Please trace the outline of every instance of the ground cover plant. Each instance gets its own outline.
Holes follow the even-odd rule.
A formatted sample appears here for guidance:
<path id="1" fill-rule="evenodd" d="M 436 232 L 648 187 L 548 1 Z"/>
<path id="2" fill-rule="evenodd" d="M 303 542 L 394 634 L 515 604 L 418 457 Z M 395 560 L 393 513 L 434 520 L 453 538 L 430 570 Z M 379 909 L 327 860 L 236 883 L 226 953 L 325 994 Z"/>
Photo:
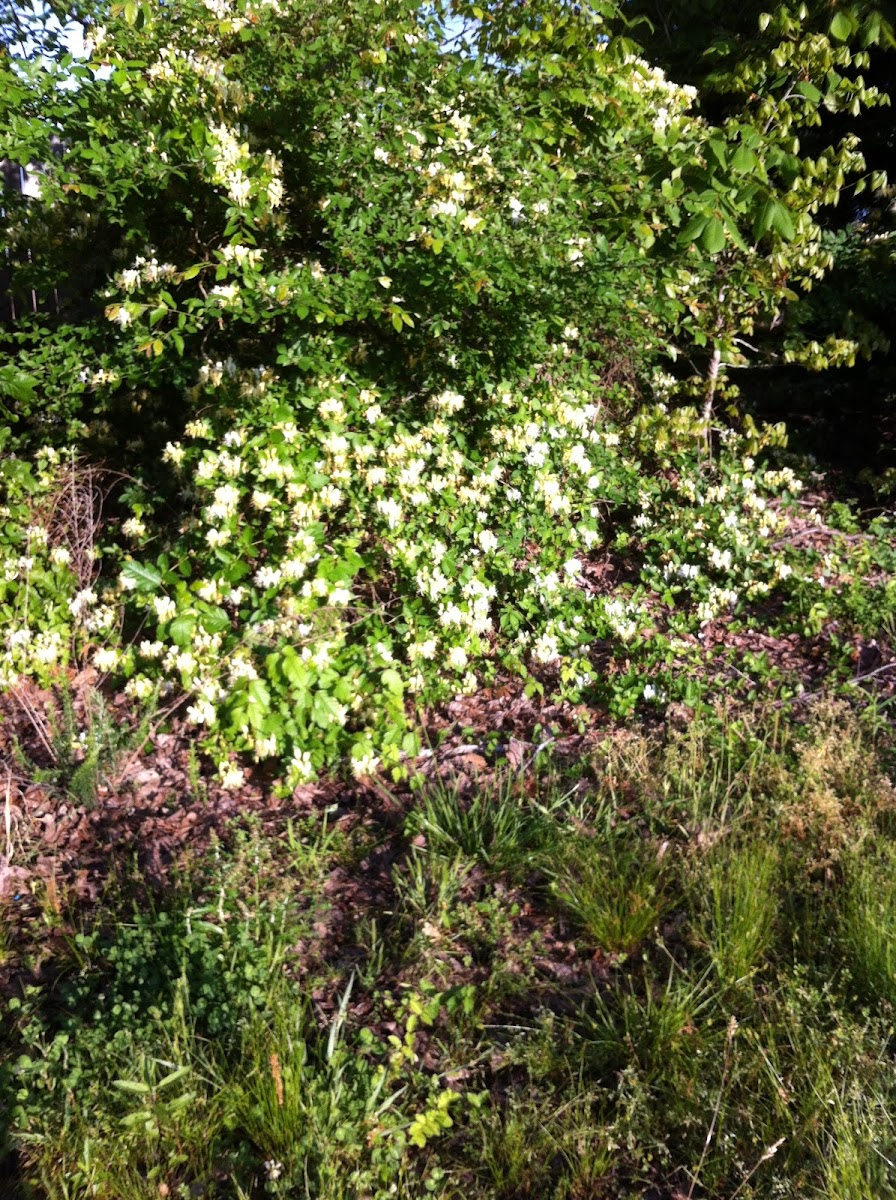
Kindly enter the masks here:
<path id="1" fill-rule="evenodd" d="M 892 767 L 896 539 L 890 511 L 862 508 L 860 481 L 837 481 L 754 400 L 786 367 L 806 382 L 869 355 L 886 375 L 882 306 L 892 257 L 888 183 L 860 142 L 889 103 L 880 87 L 895 43 L 886 12 L 870 3 L 748 5 L 705 46 L 684 2 L 670 25 L 642 4 L 419 5 L 411 1 L 214 0 L 0 3 L 0 158 L 10 179 L 27 165 L 32 183 L 3 193 L 0 395 L 0 996 L 0 1179 L 8 1192 L 37 1200 L 300 1197 L 876 1197 L 893 1191 L 894 821 Z"/>

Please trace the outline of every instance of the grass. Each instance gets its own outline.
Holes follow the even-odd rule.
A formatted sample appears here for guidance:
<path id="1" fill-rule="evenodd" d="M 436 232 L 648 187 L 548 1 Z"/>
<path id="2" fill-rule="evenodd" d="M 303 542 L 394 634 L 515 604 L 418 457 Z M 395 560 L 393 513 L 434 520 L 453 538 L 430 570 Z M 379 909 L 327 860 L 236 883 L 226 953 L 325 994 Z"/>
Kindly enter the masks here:
<path id="1" fill-rule="evenodd" d="M 755 724 L 716 721 L 661 742 L 627 736 L 573 774 L 556 766 L 533 779 L 509 778 L 469 794 L 445 785 L 409 798 L 403 823 L 389 810 L 354 822 L 322 811 L 285 819 L 279 831 L 245 822 L 161 892 L 132 877 L 108 885 L 99 901 L 76 914 L 61 883 L 49 942 L 40 909 L 27 921 L 4 911 L 5 1009 L 0 1052 L 0 1150 L 5 1156 L 0 1194 L 25 1200 L 258 1200 L 266 1196 L 324 1200 L 350 1196 L 583 1200 L 646 1196 L 863 1200 L 896 1190 L 896 1067 L 892 1055 L 896 969 L 896 849 L 889 734 L 842 706 L 759 735 Z M 22 822 L 15 830 L 17 856 L 34 854 Z"/>
<path id="2" fill-rule="evenodd" d="M 724 845 L 709 856 L 699 873 L 694 903 L 696 908 L 705 896 L 706 917 L 700 923 L 721 986 L 734 986 L 749 983 L 754 973 L 762 967 L 772 942 L 779 908 L 778 884 L 780 869 L 778 847 L 760 840 L 737 846 Z"/>

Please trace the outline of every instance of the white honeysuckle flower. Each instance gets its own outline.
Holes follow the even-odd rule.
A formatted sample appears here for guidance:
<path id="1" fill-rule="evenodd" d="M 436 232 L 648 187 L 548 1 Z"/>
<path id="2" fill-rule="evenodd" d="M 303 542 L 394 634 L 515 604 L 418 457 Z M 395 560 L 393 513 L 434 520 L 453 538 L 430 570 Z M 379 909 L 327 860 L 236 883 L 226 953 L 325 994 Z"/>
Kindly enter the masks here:
<path id="1" fill-rule="evenodd" d="M 316 772 L 312 764 L 310 752 L 297 750 L 293 754 L 288 767 L 289 776 L 292 784 L 309 782 L 316 777 Z"/>
<path id="2" fill-rule="evenodd" d="M 114 670 L 119 664 L 121 660 L 121 656 L 119 651 L 113 648 L 101 648 L 94 653 L 93 660 L 93 664 L 100 672 L 106 672 Z"/>
<path id="3" fill-rule="evenodd" d="M 152 601 L 152 605 L 160 622 L 165 622 L 174 616 L 177 610 L 175 602 L 166 596 L 155 596 Z"/>
<path id="4" fill-rule="evenodd" d="M 532 652 L 536 660 L 544 664 L 550 663 L 559 657 L 559 648 L 556 637 L 548 633 L 543 633 L 534 643 Z"/>
<path id="5" fill-rule="evenodd" d="M 142 520 L 133 516 L 123 523 L 122 528 L 122 532 L 127 536 L 135 539 L 142 538 L 146 533 L 146 527 Z"/>
<path id="6" fill-rule="evenodd" d="M 243 769 L 236 765 L 229 762 L 224 762 L 219 765 L 219 778 L 221 786 L 224 790 L 234 790 L 242 786 L 245 781 L 245 773 Z"/>
<path id="7" fill-rule="evenodd" d="M 267 185 L 266 191 L 268 202 L 272 208 L 278 208 L 282 202 L 284 194 L 284 186 L 281 179 L 275 177 L 270 180 Z"/>
<path id="8" fill-rule="evenodd" d="M 276 735 L 272 735 L 266 738 L 259 739 L 255 742 L 254 751 L 256 759 L 261 760 L 275 756 L 278 751 L 278 745 Z"/>
<path id="9" fill-rule="evenodd" d="M 453 413 L 458 411 L 464 407 L 465 401 L 465 397 L 461 394 L 450 390 L 446 390 L 433 398 L 433 405 L 442 411 L 449 413 Z"/>
<path id="10" fill-rule="evenodd" d="M 380 760 L 374 753 L 366 753 L 352 758 L 351 763 L 352 772 L 356 778 L 362 778 L 371 775 L 376 771 L 380 764 Z"/>
<path id="11" fill-rule="evenodd" d="M 453 669 L 462 670 L 466 668 L 468 661 L 468 657 L 466 651 L 461 647 L 455 647 L 449 652 L 448 659 L 448 663 Z"/>
<path id="12" fill-rule="evenodd" d="M 156 687 L 151 680 L 145 676 L 138 675 L 127 681 L 124 691 L 126 695 L 136 699 L 146 699 L 152 695 Z"/>
<path id="13" fill-rule="evenodd" d="M 202 698 L 198 698 L 195 704 L 188 706 L 186 715 L 189 722 L 196 725 L 205 724 L 210 725 L 215 722 L 216 716 L 214 706 L 206 699 Z"/>
<path id="14" fill-rule="evenodd" d="M 255 582 L 260 588 L 267 589 L 274 587 L 282 580 L 282 569 L 265 565 L 257 570 L 253 578 Z"/>

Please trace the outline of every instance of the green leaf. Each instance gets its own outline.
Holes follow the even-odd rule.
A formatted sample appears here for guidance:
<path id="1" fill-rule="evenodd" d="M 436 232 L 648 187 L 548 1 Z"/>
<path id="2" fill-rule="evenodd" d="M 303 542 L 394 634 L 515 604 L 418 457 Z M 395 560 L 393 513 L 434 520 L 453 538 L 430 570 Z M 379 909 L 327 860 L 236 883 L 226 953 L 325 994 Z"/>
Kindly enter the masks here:
<path id="1" fill-rule="evenodd" d="M 396 332 L 402 332 L 404 325 L 401 315 L 397 312 L 392 312 L 391 321 L 393 327 Z"/>
<path id="2" fill-rule="evenodd" d="M 832 19 L 830 26 L 830 32 L 832 37 L 841 42 L 846 42 L 850 37 L 852 33 L 852 23 L 848 16 L 842 12 L 837 12 Z"/>
<path id="3" fill-rule="evenodd" d="M 119 1079 L 113 1080 L 113 1086 L 125 1092 L 136 1095 L 146 1095 L 150 1093 L 152 1089 L 146 1084 L 141 1082 Z"/>
<path id="4" fill-rule="evenodd" d="M 694 243 L 703 233 L 710 219 L 705 216 L 698 216 L 692 218 L 690 222 L 686 225 L 679 237 L 679 243 L 683 245 L 688 245 Z"/>
<path id="5" fill-rule="evenodd" d="M 759 161 L 754 151 L 746 145 L 740 144 L 732 157 L 731 166 L 734 171 L 741 173 L 751 172 L 759 165 Z"/>
<path id="6" fill-rule="evenodd" d="M 184 1077 L 191 1069 L 185 1065 L 177 1068 L 171 1072 L 158 1082 L 156 1090 L 160 1091 Z"/>
<path id="7" fill-rule="evenodd" d="M 730 218 L 726 223 L 726 230 L 728 235 L 736 247 L 744 253 L 749 253 L 749 248 L 742 235 L 735 221 Z"/>
<path id="8" fill-rule="evenodd" d="M 221 608 L 216 608 L 210 613 L 203 615 L 201 619 L 201 623 L 203 628 L 207 633 L 214 634 L 230 629 L 231 625 L 231 621 L 229 616 L 225 610 Z"/>
<path id="9" fill-rule="evenodd" d="M 0 394 L 8 396 L 17 403 L 28 403 L 34 401 L 37 381 L 14 365 L 9 364 L 0 368 Z"/>
<path id="10" fill-rule="evenodd" d="M 792 240 L 795 236 L 796 231 L 793 219 L 789 209 L 783 203 L 775 202 L 771 222 L 771 226 L 783 239 L 788 241 Z"/>
<path id="11" fill-rule="evenodd" d="M 323 692 L 317 692 L 313 698 L 311 714 L 312 719 L 319 728 L 326 730 L 339 721 L 341 714 L 341 707 L 331 694 Z"/>
<path id="12" fill-rule="evenodd" d="M 191 616 L 183 615 L 173 619 L 170 624 L 169 629 L 170 636 L 175 645 L 183 648 L 191 643 L 196 627 L 195 619 Z"/>
<path id="13" fill-rule="evenodd" d="M 797 84 L 796 90 L 813 104 L 818 104 L 823 100 L 823 95 L 819 88 L 810 82 L 804 81 Z"/>
<path id="14" fill-rule="evenodd" d="M 246 689 L 250 702 L 266 710 L 270 708 L 271 700 L 270 691 L 261 679 L 255 679 L 250 681 Z"/>
<path id="15" fill-rule="evenodd" d="M 162 576 L 156 568 L 146 563 L 141 563 L 134 560 L 128 560 L 123 567 L 121 574 L 122 578 L 136 590 L 140 592 L 156 592 L 162 584 Z"/>
<path id="16" fill-rule="evenodd" d="M 404 688 L 402 679 L 398 672 L 392 668 L 388 668 L 382 672 L 382 682 L 387 691 L 394 695 L 399 697 L 403 694 Z"/>
<path id="17" fill-rule="evenodd" d="M 726 145 L 722 140 L 715 138 L 710 138 L 707 144 L 707 149 L 720 167 L 724 168 L 727 161 L 727 149 Z"/>
<path id="18" fill-rule="evenodd" d="M 725 230 L 723 223 L 717 218 L 713 217 L 706 225 L 701 240 L 702 247 L 707 253 L 714 254 L 724 249 L 726 243 Z"/>
<path id="19" fill-rule="evenodd" d="M 768 233 L 771 228 L 774 215 L 776 202 L 773 198 L 769 197 L 763 204 L 758 213 L 754 221 L 753 228 L 753 236 L 755 241 L 759 241 Z"/>

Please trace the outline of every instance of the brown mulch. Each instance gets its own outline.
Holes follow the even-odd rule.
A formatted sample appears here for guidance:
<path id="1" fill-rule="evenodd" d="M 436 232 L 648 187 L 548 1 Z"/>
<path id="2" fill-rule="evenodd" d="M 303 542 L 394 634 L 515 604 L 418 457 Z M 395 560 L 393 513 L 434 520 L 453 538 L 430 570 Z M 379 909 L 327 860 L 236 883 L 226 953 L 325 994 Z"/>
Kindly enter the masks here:
<path id="1" fill-rule="evenodd" d="M 324 883 L 311 940 L 296 950 L 306 972 L 336 955 L 347 965 L 359 954 L 353 930 L 364 916 L 394 908 L 394 871 L 405 849 L 401 835 L 404 814 L 415 801 L 411 788 L 375 779 L 348 782 L 333 778 L 278 798 L 264 766 L 248 768 L 240 788 L 227 791 L 195 758 L 195 731 L 176 712 L 135 751 L 125 753 L 101 781 L 91 803 L 79 802 L 64 788 L 46 781 L 55 763 L 47 729 L 61 723 L 59 695 L 24 686 L 0 697 L 0 916 L 14 932 L 50 909 L 58 916 L 96 906 L 112 881 L 128 876 L 141 879 L 147 888 L 162 888 L 210 848 L 233 837 L 235 828 L 252 822 L 273 838 L 284 835 L 290 821 L 319 814 L 344 831 L 367 830 L 373 849 L 351 869 L 338 865 Z M 461 798 L 508 771 L 524 782 L 546 755 L 559 764 L 587 761 L 597 746 L 620 731 L 604 709 L 550 699 L 555 681 L 546 667 L 540 679 L 545 695 L 528 695 L 525 681 L 505 675 L 470 696 L 460 696 L 423 714 L 424 750 L 412 765 L 419 778 L 446 782 Z M 740 628 L 734 618 L 725 616 L 705 625 L 698 635 L 682 638 L 682 655 L 670 669 L 694 673 L 696 657 L 703 682 L 718 699 L 763 695 L 762 681 L 750 677 L 749 655 L 763 655 L 767 670 L 802 686 L 802 699 L 824 695 L 831 667 L 830 644 L 840 632 L 832 622 L 817 636 Z M 547 941 L 540 968 L 559 985 L 592 978 L 595 967 L 563 952 L 564 933 L 533 913 L 519 894 L 518 936 L 530 940 L 536 932 Z M 889 644 L 854 640 L 853 658 L 855 683 L 888 697 L 896 694 L 896 656 Z M 101 681 L 89 670 L 69 681 L 77 727 L 87 726 L 89 699 Z M 116 724 L 134 730 L 139 720 L 133 705 L 122 695 L 112 695 L 106 704 Z M 596 644 L 593 658 L 604 674 L 626 668 Z M 691 711 L 679 703 L 664 715 L 666 724 L 680 725 L 691 720 Z M 648 728 L 661 729 L 664 719 L 653 706 L 644 705 L 639 719 Z M 456 978 L 470 981 L 476 973 L 458 966 Z M 766 629 L 780 615 L 770 609 Z M 605 566 L 609 579 L 617 570 L 609 561 Z M 454 974 L 446 957 L 446 975 Z"/>

